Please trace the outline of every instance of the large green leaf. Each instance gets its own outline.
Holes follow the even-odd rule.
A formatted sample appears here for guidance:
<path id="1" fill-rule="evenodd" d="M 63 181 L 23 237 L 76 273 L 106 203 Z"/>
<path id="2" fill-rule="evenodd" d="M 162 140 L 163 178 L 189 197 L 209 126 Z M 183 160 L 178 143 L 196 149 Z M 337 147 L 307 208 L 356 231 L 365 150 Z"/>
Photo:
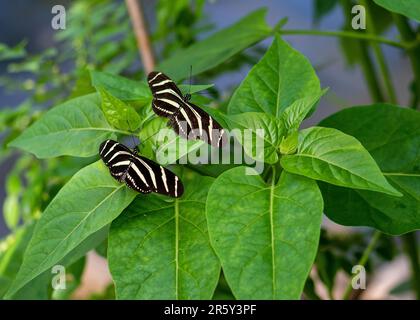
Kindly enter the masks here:
<path id="1" fill-rule="evenodd" d="M 115 219 L 134 198 L 136 193 L 128 188 L 123 184 L 118 184 L 110 175 L 107 168 L 99 161 L 84 168 L 74 175 L 70 180 L 59 192 L 45 210 L 36 226 L 33 236 L 25 253 L 23 263 L 7 295 L 10 296 L 28 282 L 61 260 L 85 239 Z"/>
<path id="2" fill-rule="evenodd" d="M 88 157 L 97 154 L 100 143 L 109 138 L 114 138 L 116 133 L 120 131 L 111 127 L 107 121 L 101 109 L 100 105 L 101 101 L 97 94 L 91 94 L 72 99 L 51 109 L 13 141 L 8 145 L 19 148 L 32 153 L 39 158 L 46 158 L 64 155 L 83 157 Z"/>
<path id="3" fill-rule="evenodd" d="M 386 177 L 390 180 L 392 185 L 404 195 L 401 198 L 383 195 L 378 196 L 372 192 L 358 192 L 361 197 L 373 208 L 377 209 L 387 217 L 389 221 L 388 225 L 384 225 L 382 228 L 386 233 L 399 234 L 413 230 L 420 229 L 420 174 L 398 174 L 386 175 Z"/>
<path id="4" fill-rule="evenodd" d="M 258 161 L 273 164 L 278 161 L 278 148 L 280 144 L 282 136 L 284 132 L 282 124 L 277 118 L 269 114 L 253 112 L 249 112 L 241 114 L 227 116 L 226 120 L 229 124 L 229 129 L 240 129 L 232 132 L 234 132 L 236 137 L 241 142 L 247 155 Z M 258 143 L 263 144 L 263 148 L 258 148 Z M 260 142 L 257 141 L 258 138 Z"/>
<path id="5" fill-rule="evenodd" d="M 121 216 L 112 223 L 109 239 L 108 254 L 110 268 L 116 287 L 116 291 L 118 299 L 211 299 L 219 277 L 220 265 L 209 243 L 205 213 L 205 202 L 208 190 L 214 179 L 207 177 L 195 176 L 191 181 L 185 181 L 184 177 L 185 192 L 182 198 L 173 200 L 158 195 L 140 196 L 127 208 Z"/>
<path id="6" fill-rule="evenodd" d="M 20 266 L 22 262 L 22 258 L 25 250 L 31 238 L 34 228 L 35 224 L 33 223 L 20 227 L 0 242 L 0 276 L 2 280 L 0 288 L 0 298 L 4 296 L 11 284 L 18 271 Z M 40 295 L 38 295 L 32 298 L 40 298 Z M 46 296 L 42 296 L 43 299 Z"/>
<path id="7" fill-rule="evenodd" d="M 383 172 L 392 173 L 398 172 L 407 173 L 420 173 L 420 157 L 419 153 L 420 147 L 420 112 L 400 107 L 387 104 L 372 104 L 374 105 L 359 106 L 345 109 L 332 115 L 320 122 L 320 126 L 335 128 L 345 133 L 356 137 L 369 152 L 375 160 Z"/>
<path id="8" fill-rule="evenodd" d="M 266 9 L 260 9 L 248 15 L 229 27 L 221 30 L 215 33 L 209 37 L 192 45 L 188 48 L 179 50 L 173 55 L 159 64 L 156 69 L 164 72 L 175 81 L 188 77 L 192 65 L 192 75 L 199 74 L 216 66 L 229 59 L 235 54 L 260 41 L 267 37 L 271 34 L 271 29 L 265 22 Z"/>
<path id="9" fill-rule="evenodd" d="M 0 243 L 0 299 L 4 296 L 11 285 L 21 265 L 25 250 L 32 236 L 35 224 L 31 223 L 20 227 L 12 234 Z M 13 295 L 10 299 L 21 300 L 43 300 L 48 299 L 48 287 L 50 283 L 50 277 L 46 272 L 33 279 L 15 293 Z"/>
<path id="10" fill-rule="evenodd" d="M 228 106 L 228 113 L 235 114 L 246 112 L 264 112 L 277 117 L 289 106 L 296 100 L 309 96 L 318 95 L 320 91 L 320 84 L 315 72 L 307 58 L 293 48 L 277 34 L 271 46 L 263 57 L 251 70 L 234 94 Z"/>
<path id="11" fill-rule="evenodd" d="M 141 105 L 144 105 L 150 103 L 152 99 L 152 94 L 146 82 L 144 81 L 136 81 L 117 75 L 105 72 L 92 71 L 90 72 L 92 84 L 98 91 L 101 87 L 105 89 L 111 94 L 119 99 L 126 101 L 135 101 Z M 189 93 L 193 93 L 205 90 L 213 86 L 212 84 L 203 85 L 197 84 L 180 84 L 179 87 L 184 94 Z"/>
<path id="12" fill-rule="evenodd" d="M 92 85 L 97 89 L 103 88 L 107 90 L 110 94 L 122 100 L 129 101 L 139 101 L 145 104 L 151 101 L 152 97 L 151 93 L 148 86 L 145 82 L 140 82 L 116 75 L 110 73 L 95 71 L 91 71 L 91 77 Z"/>
<path id="13" fill-rule="evenodd" d="M 398 235 L 420 229 L 420 175 L 414 175 L 387 176 L 391 183 L 397 190 L 403 194 L 403 197 L 395 197 L 384 194 L 379 194 L 375 192 L 339 187 L 322 183 L 320 184 L 325 204 L 325 213 L 329 218 L 337 223 L 348 226 L 368 226 L 373 227 L 387 234 Z"/>
<path id="14" fill-rule="evenodd" d="M 5 294 L 12 283 L 15 277 L 18 272 L 23 260 L 24 253 L 30 241 L 34 230 L 35 224 L 31 223 L 22 226 L 0 243 L 0 299 Z M 42 273 L 30 281 L 14 294 L 10 299 L 34 299 L 36 300 L 48 298 L 48 291 L 53 275 L 49 269 Z M 108 236 L 108 225 L 88 237 L 80 244 L 56 264 L 61 265 L 66 267 L 81 259 L 86 253 L 94 248 Z"/>
<path id="15" fill-rule="evenodd" d="M 87 258 L 83 257 L 65 269 L 66 275 L 66 287 L 63 289 L 53 289 L 51 296 L 53 300 L 69 300 L 74 292 L 76 291 L 78 287 L 81 283 L 84 269 L 86 263 L 86 259 Z"/>
<path id="16" fill-rule="evenodd" d="M 420 228 L 420 169 L 419 165 L 420 135 L 420 113 L 409 109 L 383 104 L 377 104 L 369 106 L 352 107 L 339 112 L 322 121 L 321 125 L 337 128 L 348 134 L 354 135 L 371 154 L 389 181 L 404 196 L 399 198 L 365 191 L 321 185 L 325 202 L 325 213 L 333 220 L 343 225 L 371 226 L 389 234 L 400 234 Z"/>
<path id="17" fill-rule="evenodd" d="M 140 127 L 141 121 L 140 117 L 136 111 L 132 107 L 121 100 L 113 96 L 108 92 L 104 88 L 99 89 L 101 96 L 102 102 L 101 106 L 106 118 L 111 125 L 115 128 L 127 131 L 134 131 Z"/>
<path id="18" fill-rule="evenodd" d="M 206 209 L 211 243 L 221 261 L 224 274 L 236 299 L 299 299 L 317 251 L 320 231 L 322 211 L 322 197 L 315 181 L 298 175 L 282 172 L 279 182 L 268 185 L 257 175 L 246 175 L 246 167 L 238 167 L 225 172 L 218 177 L 209 192 Z"/>
<path id="19" fill-rule="evenodd" d="M 331 128 L 313 127 L 304 130 L 300 132 L 297 153 L 293 155 L 286 155 L 281 158 L 281 164 L 287 171 L 330 183 L 335 185 L 381 192 L 396 196 L 402 195 L 397 191 L 388 183 L 375 162 L 365 148 L 353 137 Z"/>
<path id="20" fill-rule="evenodd" d="M 418 0 L 401 0 L 397 1 L 393 0 L 374 0 L 376 4 L 377 4 L 385 8 L 390 11 L 402 14 L 412 19 L 416 20 L 420 23 L 420 6 Z"/>

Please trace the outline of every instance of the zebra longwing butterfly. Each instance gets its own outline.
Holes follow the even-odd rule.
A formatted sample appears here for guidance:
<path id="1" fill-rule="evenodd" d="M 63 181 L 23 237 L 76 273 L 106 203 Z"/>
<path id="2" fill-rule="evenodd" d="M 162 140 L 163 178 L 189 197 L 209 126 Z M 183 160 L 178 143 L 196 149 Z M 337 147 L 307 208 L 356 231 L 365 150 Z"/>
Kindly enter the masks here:
<path id="1" fill-rule="evenodd" d="M 197 106 L 189 102 L 190 95 L 183 96 L 180 90 L 170 78 L 161 72 L 151 72 L 148 76 L 148 83 L 153 95 L 152 108 L 157 115 L 169 118 L 169 125 L 174 129 L 176 133 L 185 138 L 190 139 L 200 139 L 216 147 L 221 147 L 226 143 L 227 138 L 223 128 L 217 121 L 204 111 Z"/>
<path id="2" fill-rule="evenodd" d="M 155 192 L 177 198 L 183 194 L 184 189 L 181 181 L 173 172 L 148 159 L 138 155 L 136 151 L 133 151 L 124 145 L 112 140 L 105 140 L 100 146 L 99 153 L 103 161 L 108 168 L 112 176 L 119 182 L 124 182 L 127 186 L 136 191 L 146 194 L 151 192 Z"/>

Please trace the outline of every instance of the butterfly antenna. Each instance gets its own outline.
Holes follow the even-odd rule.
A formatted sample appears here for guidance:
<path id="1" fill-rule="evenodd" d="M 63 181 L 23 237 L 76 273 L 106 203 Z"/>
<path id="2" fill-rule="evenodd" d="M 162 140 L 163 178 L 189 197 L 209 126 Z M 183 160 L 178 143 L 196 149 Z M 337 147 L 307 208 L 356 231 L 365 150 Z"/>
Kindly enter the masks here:
<path id="1" fill-rule="evenodd" d="M 190 70 L 189 85 L 189 93 L 191 96 L 191 92 L 192 78 L 192 65 L 190 65 Z"/>
<path id="2" fill-rule="evenodd" d="M 191 94 L 192 78 L 192 65 L 190 65 L 190 70 L 189 83 L 189 87 L 188 92 L 185 97 L 185 100 L 188 101 L 191 99 Z"/>

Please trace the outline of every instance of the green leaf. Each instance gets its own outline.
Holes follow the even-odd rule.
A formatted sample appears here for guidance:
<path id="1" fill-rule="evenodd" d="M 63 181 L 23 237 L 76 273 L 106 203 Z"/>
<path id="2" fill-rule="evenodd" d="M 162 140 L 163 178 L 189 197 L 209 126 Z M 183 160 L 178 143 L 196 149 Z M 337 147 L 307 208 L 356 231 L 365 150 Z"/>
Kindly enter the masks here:
<path id="1" fill-rule="evenodd" d="M 374 0 L 376 4 L 385 8 L 390 11 L 398 13 L 406 16 L 417 21 L 418 22 L 420 22 L 420 8 L 419 4 L 417 0 L 402 0 L 398 1 L 392 0 Z"/>
<path id="2" fill-rule="evenodd" d="M 270 114 L 277 117 L 296 100 L 310 96 L 318 95 L 320 91 L 320 84 L 315 72 L 307 58 L 293 48 L 277 34 L 271 46 L 261 60 L 253 67 L 232 97 L 229 104 L 228 109 L 228 114 L 235 114 L 247 112 L 262 112 Z"/>
<path id="3" fill-rule="evenodd" d="M 136 81 L 120 76 L 106 72 L 90 71 L 92 84 L 98 91 L 102 88 L 104 89 L 113 96 L 121 100 L 128 101 L 136 101 L 141 106 L 151 103 L 152 98 L 152 94 L 146 82 L 147 81 Z M 180 84 L 179 87 L 184 94 L 189 93 L 194 93 L 205 90 L 213 86 L 213 84 L 202 85 L 198 84 L 191 85 L 187 84 Z"/>
<path id="4" fill-rule="evenodd" d="M 221 261 L 224 275 L 236 299 L 299 299 L 316 254 L 320 233 L 322 210 L 322 197 L 315 181 L 304 177 L 282 172 L 279 182 L 268 185 L 257 175 L 246 175 L 246 167 L 238 167 L 225 172 L 216 179 L 209 192 L 206 209 L 211 243 Z"/>
<path id="5" fill-rule="evenodd" d="M 420 175 L 409 177 L 387 177 L 395 188 L 404 195 L 398 198 L 378 193 L 360 190 L 356 190 L 325 184 L 320 184 L 325 204 L 325 214 L 332 220 L 339 224 L 349 226 L 370 226 L 390 235 L 400 235 L 411 231 L 420 229 L 420 208 L 419 204 L 420 198 L 420 191 L 418 187 L 420 184 Z"/>
<path id="6" fill-rule="evenodd" d="M 248 113 L 227 116 L 225 119 L 229 124 L 229 129 L 239 129 L 239 131 L 235 130 L 234 133 L 239 142 L 241 142 L 247 155 L 258 161 L 273 164 L 278 161 L 278 150 L 284 130 L 281 122 L 273 116 L 269 114 L 253 112 L 246 112 Z M 262 147 L 262 143 L 264 143 L 263 148 L 259 148 L 258 149 L 260 143 Z M 264 130 L 262 132 L 256 130 Z"/>
<path id="7" fill-rule="evenodd" d="M 295 101 L 282 113 L 281 118 L 287 131 L 290 132 L 298 130 L 302 122 L 314 109 L 314 107 L 319 100 L 329 89 L 325 89 L 314 95 L 312 95 L 299 99 Z"/>
<path id="8" fill-rule="evenodd" d="M 420 113 L 409 109 L 385 104 L 376 104 L 369 106 L 352 107 L 339 112 L 323 120 L 320 125 L 337 128 L 348 134 L 354 135 L 371 154 L 392 185 L 404 195 L 399 198 L 365 191 L 321 185 L 322 190 L 325 201 L 325 212 L 329 218 L 340 224 L 355 226 L 370 226 L 387 233 L 396 235 L 420 229 L 420 189 L 420 172 L 418 151 L 420 147 Z"/>
<path id="9" fill-rule="evenodd" d="M 140 117 L 136 111 L 129 105 L 125 103 L 121 100 L 113 96 L 104 89 L 99 89 L 102 100 L 101 107 L 109 123 L 115 128 L 128 131 L 134 131 L 138 129 L 141 123 Z"/>
<path id="10" fill-rule="evenodd" d="M 172 128 L 168 128 L 167 124 L 168 120 L 159 116 L 147 123 L 142 129 L 139 135 L 141 144 L 140 149 L 141 154 L 149 158 L 154 160 L 163 165 L 173 164 L 174 163 L 181 158 L 192 152 L 196 151 L 202 147 L 205 143 L 200 140 L 188 140 L 183 138 L 176 134 Z"/>
<path id="11" fill-rule="evenodd" d="M 65 269 L 66 275 L 66 287 L 63 289 L 53 289 L 51 296 L 53 300 L 69 300 L 74 292 L 80 284 L 86 261 L 87 258 L 83 257 Z"/>
<path id="12" fill-rule="evenodd" d="M 0 244 L 0 297 L 3 297 L 6 293 L 18 271 L 21 264 L 24 252 L 33 234 L 35 223 L 31 223 L 20 227 L 12 234 L 11 234 L 4 240 Z M 49 281 L 47 275 L 43 274 L 29 282 L 29 283 L 11 297 L 12 299 L 23 300 L 44 300 L 48 298 L 48 293 L 47 288 Z"/>
<path id="13" fill-rule="evenodd" d="M 293 173 L 300 174 L 315 179 L 324 181 L 335 185 L 381 192 L 396 196 L 402 195 L 390 185 L 384 177 L 377 165 L 365 148 L 353 137 L 345 134 L 336 129 L 317 127 L 313 127 L 301 131 L 299 135 L 299 140 L 297 153 L 293 155 L 286 155 L 281 158 L 281 164 L 285 170 Z"/>
<path id="14" fill-rule="evenodd" d="M 184 49 L 179 50 L 173 55 L 159 64 L 156 69 L 164 72 L 175 81 L 188 77 L 190 70 L 192 64 L 192 76 L 211 69 L 224 62 L 236 54 L 267 37 L 271 34 L 271 29 L 265 22 L 266 9 L 261 9 L 251 13 L 234 24 L 213 34 L 209 37 L 190 46 Z"/>
<path id="15" fill-rule="evenodd" d="M 101 88 L 103 88 L 109 92 L 113 96 L 121 100 L 128 101 L 139 101 L 143 104 L 151 102 L 152 96 L 148 86 L 145 82 L 140 82 L 116 75 L 110 73 L 95 71 L 91 71 L 91 77 L 92 85 L 98 90 Z"/>
<path id="16" fill-rule="evenodd" d="M 285 138 L 281 140 L 280 147 L 280 153 L 284 155 L 294 154 L 296 152 L 298 145 L 298 139 L 299 135 L 298 131 L 294 131 Z"/>
<path id="17" fill-rule="evenodd" d="M 17 195 L 13 194 L 12 195 L 8 195 L 5 199 L 3 205 L 3 212 L 4 220 L 6 224 L 9 229 L 15 229 L 17 226 L 19 222 L 20 215 L 19 208 L 19 200 Z"/>
<path id="18" fill-rule="evenodd" d="M 184 95 L 188 93 L 192 94 L 195 93 L 202 91 L 204 91 L 214 86 L 214 84 L 205 84 L 207 85 L 194 84 L 188 85 L 190 84 L 179 84 L 178 86 L 181 91 Z"/>
<path id="19" fill-rule="evenodd" d="M 6 60 L 13 59 L 23 58 L 26 54 L 25 46 L 27 45 L 26 41 L 23 41 L 14 47 L 10 47 L 3 43 L 0 43 L 0 61 Z"/>
<path id="20" fill-rule="evenodd" d="M 173 200 L 158 195 L 140 196 L 129 206 L 119 218 L 112 223 L 109 239 L 108 254 L 110 268 L 116 287 L 117 299 L 211 299 L 218 281 L 220 270 L 220 265 L 209 243 L 205 213 L 205 202 L 208 190 L 214 179 L 207 177 L 196 176 L 191 180 L 186 182 L 184 178 L 185 192 L 182 198 Z"/>
<path id="21" fill-rule="evenodd" d="M 31 238 L 34 230 L 35 224 L 31 223 L 18 228 L 15 233 L 8 236 L 4 241 L 0 242 L 0 298 L 4 295 L 8 289 L 16 275 L 22 263 L 24 253 Z M 11 299 L 48 299 L 48 289 L 51 283 L 52 273 L 47 270 L 29 282 L 14 294 Z M 105 227 L 90 236 L 68 254 L 58 264 L 66 267 L 81 259 L 84 255 L 94 247 L 107 236 L 109 228 Z"/>
<path id="22" fill-rule="evenodd" d="M 84 168 L 74 175 L 70 180 L 58 193 L 45 210 L 36 226 L 33 236 L 25 253 L 23 263 L 7 295 L 9 297 L 32 279 L 53 266 L 62 259 L 85 239 L 115 219 L 134 198 L 136 193 L 128 188 L 123 184 L 118 184 L 111 176 L 102 162 L 98 161 Z"/>
<path id="23" fill-rule="evenodd" d="M 332 115 L 320 122 L 320 126 L 335 128 L 349 135 L 355 136 L 369 152 L 375 160 L 383 172 L 390 173 L 400 172 L 403 173 L 420 173 L 420 167 L 418 150 L 420 150 L 420 112 L 397 106 L 379 103 L 371 105 L 351 107 L 336 113 Z"/>
<path id="24" fill-rule="evenodd" d="M 22 262 L 22 257 L 28 243 L 31 238 L 35 223 L 31 223 L 24 226 L 17 228 L 12 234 L 8 235 L 5 239 L 0 242 L 0 277 L 7 278 L 9 282 L 14 278 Z"/>
<path id="25" fill-rule="evenodd" d="M 383 226 L 382 228 L 385 232 L 393 234 L 401 234 L 413 230 L 420 229 L 420 174 L 398 174 L 386 175 L 393 186 L 403 194 L 403 198 L 398 198 L 385 195 L 377 196 L 372 192 L 359 192 L 360 196 L 372 207 L 382 212 L 388 219 L 388 226 Z"/>
<path id="26" fill-rule="evenodd" d="M 9 143 L 9 146 L 16 147 L 32 153 L 39 158 L 47 158 L 65 155 L 84 157 L 88 157 L 97 154 L 100 143 L 109 138 L 115 138 L 115 134 L 120 131 L 111 127 L 108 123 L 100 107 L 100 100 L 97 94 L 89 94 L 68 101 L 53 108 L 47 112 L 13 141 Z"/>
<path id="27" fill-rule="evenodd" d="M 76 74 L 77 76 L 76 80 L 74 84 L 70 95 L 69 98 L 70 99 L 85 95 L 95 92 L 95 88 L 92 86 L 91 81 L 91 76 L 89 71 L 84 69 L 80 71 Z"/>

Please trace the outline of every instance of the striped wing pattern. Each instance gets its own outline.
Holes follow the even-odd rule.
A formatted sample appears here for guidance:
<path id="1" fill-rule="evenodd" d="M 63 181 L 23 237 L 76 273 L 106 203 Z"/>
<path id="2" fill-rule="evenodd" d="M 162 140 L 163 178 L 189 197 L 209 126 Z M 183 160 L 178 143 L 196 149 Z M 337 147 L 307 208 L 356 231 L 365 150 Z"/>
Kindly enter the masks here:
<path id="1" fill-rule="evenodd" d="M 204 111 L 192 103 L 188 102 L 174 82 L 167 76 L 161 72 L 151 72 L 148 76 L 148 82 L 154 98 L 152 102 L 152 108 L 157 115 L 170 119 L 169 124 L 175 131 L 178 134 L 187 139 L 200 139 L 216 147 L 222 147 L 227 141 L 226 135 L 222 127 L 217 121 Z"/>
<path id="2" fill-rule="evenodd" d="M 134 153 L 128 148 L 122 144 L 112 140 L 105 140 L 100 146 L 99 153 L 106 166 L 108 167 L 112 176 L 119 182 L 123 182 L 132 189 L 145 194 L 155 192 L 177 198 L 183 194 L 184 189 L 182 183 L 178 177 L 169 170 L 150 160 Z"/>

